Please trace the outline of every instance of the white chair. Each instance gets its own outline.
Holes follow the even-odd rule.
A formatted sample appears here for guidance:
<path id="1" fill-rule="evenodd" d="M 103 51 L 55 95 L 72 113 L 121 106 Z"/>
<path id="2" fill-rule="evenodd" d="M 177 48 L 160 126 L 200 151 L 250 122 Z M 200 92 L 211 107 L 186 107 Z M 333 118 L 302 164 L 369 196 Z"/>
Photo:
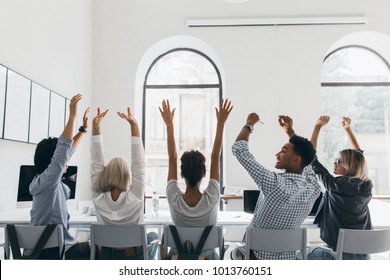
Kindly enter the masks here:
<path id="1" fill-rule="evenodd" d="M 223 231 L 222 227 L 218 226 L 213 226 L 205 243 L 202 251 L 206 250 L 218 248 L 219 252 L 219 256 L 220 260 L 223 260 L 225 251 L 224 246 Z M 196 249 L 200 238 L 205 228 L 206 227 L 184 227 L 176 226 L 176 227 L 180 240 L 184 246 L 185 241 L 190 241 Z M 174 240 L 168 225 L 164 226 L 163 241 L 163 251 L 168 254 L 169 248 L 177 250 L 177 248 Z"/>
<path id="2" fill-rule="evenodd" d="M 95 245 L 107 247 L 112 248 L 121 248 L 136 247 L 141 246 L 143 251 L 143 259 L 146 260 L 148 259 L 147 255 L 147 251 L 146 230 L 144 225 L 117 226 L 111 225 L 95 225 L 91 225 L 91 252 L 90 259 L 95 259 L 96 249 Z"/>
<path id="3" fill-rule="evenodd" d="M 273 252 L 278 253 L 301 250 L 302 254 L 302 259 L 307 259 L 307 232 L 306 228 L 288 229 L 281 230 L 275 229 L 247 228 L 246 233 L 246 240 L 245 259 L 250 260 L 250 250 L 257 250 Z"/>
<path id="4" fill-rule="evenodd" d="M 20 249 L 34 249 L 38 241 L 46 226 L 41 226 L 19 225 L 15 225 L 16 235 L 19 245 Z M 59 253 L 58 258 L 64 259 L 64 252 L 63 254 L 64 246 L 64 240 L 63 229 L 62 225 L 57 225 L 50 237 L 47 241 L 43 249 L 58 247 L 59 248 L 58 253 Z M 7 228 L 5 228 L 5 241 L 4 245 L 5 259 L 9 259 L 11 256 L 11 245 L 10 238 L 8 234 Z"/>
<path id="5" fill-rule="evenodd" d="M 336 259 L 341 260 L 343 253 L 362 254 L 372 254 L 390 251 L 390 229 L 361 230 L 345 229 L 340 229 L 339 231 L 336 252 L 331 251 L 330 253 L 335 256 Z"/>

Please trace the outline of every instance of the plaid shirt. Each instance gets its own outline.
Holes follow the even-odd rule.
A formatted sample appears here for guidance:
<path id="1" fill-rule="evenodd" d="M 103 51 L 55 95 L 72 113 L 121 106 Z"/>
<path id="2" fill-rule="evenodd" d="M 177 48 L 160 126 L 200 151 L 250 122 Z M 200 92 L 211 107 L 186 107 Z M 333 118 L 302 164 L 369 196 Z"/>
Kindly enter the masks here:
<path id="1" fill-rule="evenodd" d="M 310 165 L 305 168 L 302 174 L 288 173 L 278 173 L 270 171 L 256 161 L 254 157 L 249 151 L 248 142 L 243 140 L 234 143 L 232 147 L 232 151 L 234 155 L 240 163 L 246 170 L 259 188 L 260 192 L 252 220 L 248 226 L 251 227 L 270 229 L 290 229 L 299 228 L 309 213 L 315 200 L 319 196 L 320 190 L 320 186 Z M 264 251 L 255 251 L 255 256 L 259 259 L 295 259 L 296 255 L 295 252 L 290 252 L 276 253 Z"/>

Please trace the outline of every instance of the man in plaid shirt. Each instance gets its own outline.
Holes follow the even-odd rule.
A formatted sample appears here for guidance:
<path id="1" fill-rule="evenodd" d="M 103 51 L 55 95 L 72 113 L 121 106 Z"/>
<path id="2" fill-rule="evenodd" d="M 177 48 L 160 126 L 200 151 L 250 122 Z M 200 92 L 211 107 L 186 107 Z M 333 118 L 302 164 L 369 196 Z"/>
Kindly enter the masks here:
<path id="1" fill-rule="evenodd" d="M 274 172 L 267 169 L 259 163 L 256 160 L 249 150 L 248 141 L 250 133 L 252 133 L 254 125 L 260 121 L 259 117 L 255 112 L 248 115 L 246 124 L 242 129 L 232 147 L 232 152 L 239 162 L 243 166 L 259 188 L 260 192 L 252 220 L 249 227 L 253 227 L 267 229 L 290 229 L 299 228 L 310 212 L 314 202 L 320 193 L 320 186 L 310 165 L 314 159 L 316 152 L 309 140 L 305 138 L 295 135 L 292 126 L 292 119 L 287 116 L 279 116 L 279 123 L 281 126 L 290 137 L 289 142 L 284 145 L 276 155 L 276 161 L 275 168 L 285 170 L 285 172 Z M 296 259 L 296 252 L 286 252 L 278 253 L 263 251 L 254 251 L 254 256 L 258 259 Z"/>

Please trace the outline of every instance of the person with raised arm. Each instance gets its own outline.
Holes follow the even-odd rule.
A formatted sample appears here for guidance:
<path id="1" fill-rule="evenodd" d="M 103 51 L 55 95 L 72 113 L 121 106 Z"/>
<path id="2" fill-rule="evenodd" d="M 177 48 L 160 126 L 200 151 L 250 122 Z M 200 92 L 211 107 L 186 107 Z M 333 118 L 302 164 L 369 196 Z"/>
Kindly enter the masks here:
<path id="1" fill-rule="evenodd" d="M 69 106 L 69 116 L 65 128 L 59 137 L 49 137 L 39 142 L 36 148 L 34 158 L 34 162 L 36 174 L 29 187 L 30 192 L 33 197 L 33 204 L 30 213 L 31 218 L 30 225 L 39 226 L 51 224 L 63 224 L 65 246 L 71 246 L 77 242 L 69 231 L 69 215 L 66 201 L 70 196 L 70 188 L 62 182 L 63 175 L 66 171 L 68 163 L 88 129 L 88 114 L 90 110 L 89 106 L 84 113 L 83 120 L 83 126 L 80 127 L 78 133 L 74 135 L 78 106 L 82 98 L 82 94 L 76 94 L 71 98 Z M 50 258 L 59 254 L 54 252 L 58 248 L 54 248 L 52 249 L 45 249 L 41 258 Z M 23 254 L 28 255 L 32 252 L 25 250 Z"/>
<path id="2" fill-rule="evenodd" d="M 143 223 L 145 180 L 145 160 L 144 149 L 139 128 L 138 123 L 134 116 L 130 107 L 127 107 L 127 113 L 117 112 L 118 116 L 128 122 L 130 126 L 131 140 L 131 167 L 125 158 L 121 157 L 115 157 L 106 164 L 104 159 L 103 142 L 103 137 L 101 133 L 101 123 L 109 110 L 102 111 L 98 108 L 97 113 L 93 120 L 92 125 L 91 154 L 91 169 L 92 199 L 95 209 L 98 224 L 123 226 Z M 143 255 L 142 248 L 135 247 L 129 248 L 111 248 L 103 247 L 98 250 L 100 259 L 141 259 Z M 148 243 L 158 238 L 156 232 L 151 232 L 147 234 Z M 157 247 L 157 243 L 148 253 L 150 259 L 155 257 Z"/>
<path id="3" fill-rule="evenodd" d="M 309 140 L 300 136 L 297 136 L 292 128 L 292 119 L 287 116 L 279 116 L 278 119 L 279 124 L 289 136 L 289 141 L 283 145 L 279 152 L 276 153 L 276 158 L 275 169 L 285 170 L 282 172 L 275 172 L 268 169 L 258 162 L 249 150 L 249 140 L 250 136 L 254 131 L 254 126 L 261 121 L 258 114 L 254 113 L 250 113 L 247 117 L 245 124 L 239 133 L 232 147 L 233 154 L 255 182 L 260 191 L 257 203 L 249 227 L 268 229 L 294 229 L 300 227 L 309 213 L 314 203 L 320 192 L 320 186 L 309 164 L 314 160 L 316 152 Z M 254 251 L 250 259 L 298 259 L 302 257 L 294 251 L 286 252 L 282 252 Z M 242 259 L 243 255 L 238 247 L 231 254 L 233 259 Z M 243 240 L 245 243 L 245 236 Z"/>
<path id="4" fill-rule="evenodd" d="M 202 192 L 200 189 L 201 181 L 206 175 L 205 157 L 201 152 L 194 150 L 184 152 L 180 159 L 181 163 L 181 167 L 180 174 L 185 181 L 186 188 L 184 194 L 180 189 L 178 185 L 177 156 L 176 146 L 174 134 L 174 126 L 173 121 L 175 109 L 171 110 L 169 100 L 163 100 L 162 105 L 159 109 L 162 117 L 166 125 L 167 133 L 167 143 L 169 163 L 166 193 L 172 219 L 173 223 L 178 226 L 195 227 L 203 227 L 216 224 L 220 198 L 220 156 L 221 152 L 224 126 L 233 108 L 231 101 L 226 99 L 221 101 L 219 108 L 215 108 L 217 123 L 215 137 L 211 155 L 210 168 L 210 178 L 207 188 Z"/>
<path id="5" fill-rule="evenodd" d="M 347 117 L 343 117 L 341 121 L 341 125 L 347 136 L 351 148 L 342 150 L 339 153 L 333 164 L 333 171 L 334 177 L 316 158 L 312 165 L 313 169 L 325 187 L 325 192 L 318 209 L 314 223 L 320 227 L 320 237 L 332 251 L 336 251 L 339 228 L 367 230 L 372 229 L 371 219 L 368 205 L 372 197 L 372 190 L 373 186 L 372 182 L 368 177 L 368 170 L 363 153 L 351 128 L 351 119 Z M 330 116 L 320 116 L 315 124 L 311 138 L 312 145 L 316 147 L 320 131 L 330 120 Z M 313 250 L 308 256 L 309 259 L 335 259 L 326 249 L 318 247 Z M 358 254 L 343 253 L 343 259 L 367 259 L 368 255 Z"/>

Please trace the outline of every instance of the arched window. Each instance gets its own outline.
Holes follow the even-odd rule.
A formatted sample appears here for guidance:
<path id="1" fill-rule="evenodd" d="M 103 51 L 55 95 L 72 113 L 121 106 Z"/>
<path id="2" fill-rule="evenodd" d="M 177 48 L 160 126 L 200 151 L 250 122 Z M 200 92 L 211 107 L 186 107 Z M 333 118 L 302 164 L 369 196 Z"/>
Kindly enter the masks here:
<path id="1" fill-rule="evenodd" d="M 333 160 L 337 155 L 339 151 L 348 147 L 347 139 L 341 125 L 341 118 L 348 115 L 352 120 L 352 128 L 365 155 L 369 170 L 369 175 L 374 185 L 374 195 L 390 195 L 390 189 L 390 104 L 390 65 L 382 56 L 373 50 L 363 46 L 352 45 L 339 48 L 327 55 L 324 60 L 321 75 L 321 93 L 325 114 L 331 116 L 331 121 L 324 130 L 324 145 L 325 165 L 331 168 Z"/>
<path id="2" fill-rule="evenodd" d="M 165 193 L 168 164 L 166 133 L 166 128 L 158 108 L 163 99 L 169 99 L 172 108 L 176 108 L 174 120 L 176 142 L 179 162 L 183 152 L 191 149 L 198 150 L 204 154 L 206 158 L 207 176 L 209 172 L 210 157 L 216 128 L 215 107 L 218 107 L 222 94 L 222 87 L 220 74 L 214 62 L 204 54 L 196 50 L 187 48 L 180 48 L 171 50 L 161 55 L 151 63 L 145 78 L 143 100 L 143 118 L 142 133 L 145 146 L 146 161 L 146 178 L 147 184 L 146 191 L 148 195 L 154 190 L 161 194 Z M 179 180 L 179 185 L 184 188 L 184 181 Z"/>

